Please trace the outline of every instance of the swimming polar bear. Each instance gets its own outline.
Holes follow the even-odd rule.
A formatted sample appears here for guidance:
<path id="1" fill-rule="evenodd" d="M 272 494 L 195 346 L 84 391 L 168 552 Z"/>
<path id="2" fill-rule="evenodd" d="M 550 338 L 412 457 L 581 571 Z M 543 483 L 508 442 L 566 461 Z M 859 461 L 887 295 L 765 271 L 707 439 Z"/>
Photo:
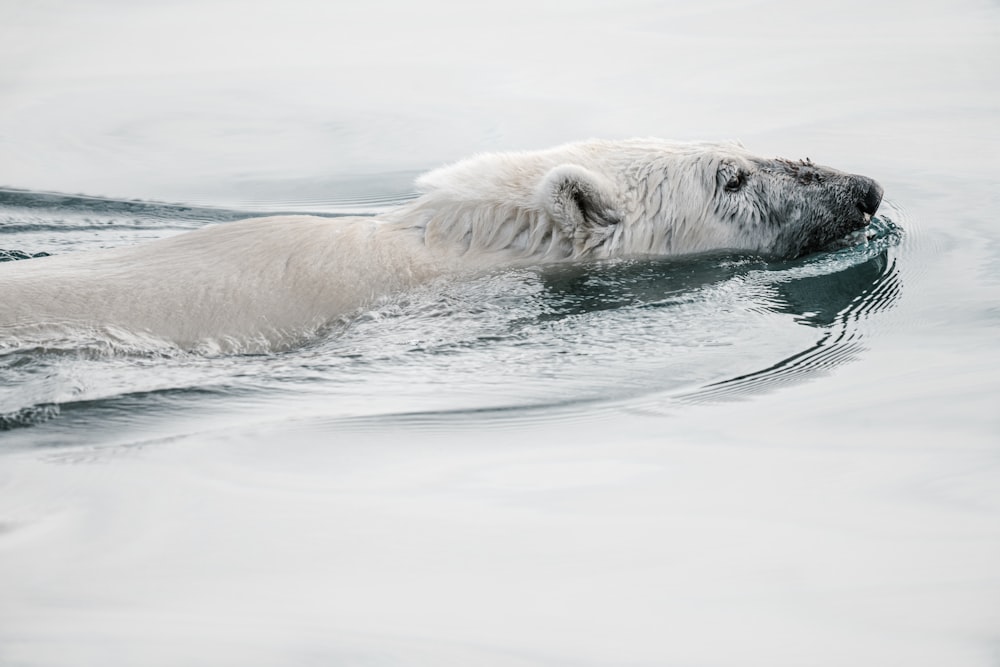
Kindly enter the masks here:
<path id="1" fill-rule="evenodd" d="M 158 339 L 185 349 L 245 351 L 289 345 L 332 320 L 390 294 L 441 276 L 570 260 L 669 255 L 726 249 L 792 257 L 814 250 L 867 225 L 881 202 L 882 188 L 873 180 L 800 161 L 759 158 L 733 143 L 671 143 L 653 138 L 622 141 L 587 141 L 536 152 L 486 154 L 433 171 L 417 180 L 421 196 L 404 206 L 376 217 L 277 216 L 226 223 L 135 246 L 0 263 L 0 338 L 31 338 L 49 332 L 84 330 L 113 337 L 131 334 Z"/>

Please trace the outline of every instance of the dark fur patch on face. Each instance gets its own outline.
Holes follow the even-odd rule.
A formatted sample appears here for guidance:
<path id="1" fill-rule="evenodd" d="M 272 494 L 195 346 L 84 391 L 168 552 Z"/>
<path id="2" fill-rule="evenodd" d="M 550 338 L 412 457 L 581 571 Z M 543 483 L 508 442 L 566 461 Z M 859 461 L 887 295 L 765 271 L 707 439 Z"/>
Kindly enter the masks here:
<path id="1" fill-rule="evenodd" d="M 791 176 L 803 184 L 808 184 L 821 181 L 822 177 L 822 168 L 818 167 L 808 158 L 796 161 L 781 158 L 777 158 L 774 163 L 781 166 Z"/>
<path id="2" fill-rule="evenodd" d="M 878 188 L 879 197 L 882 190 L 871 179 L 841 172 L 815 164 L 809 159 L 799 160 L 750 158 L 745 168 L 729 164 L 720 165 L 714 202 L 717 215 L 730 223 L 742 246 L 770 254 L 797 256 L 820 248 L 865 226 L 870 221 L 869 201 L 873 201 L 872 188 Z M 737 169 L 742 169 L 740 188 L 732 187 Z"/>

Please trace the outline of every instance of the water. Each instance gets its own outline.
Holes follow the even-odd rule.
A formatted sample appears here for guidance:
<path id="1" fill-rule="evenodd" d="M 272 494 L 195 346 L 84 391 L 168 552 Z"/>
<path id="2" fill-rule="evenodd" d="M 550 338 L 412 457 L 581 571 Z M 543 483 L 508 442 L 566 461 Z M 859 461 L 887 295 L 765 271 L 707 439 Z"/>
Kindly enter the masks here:
<path id="1" fill-rule="evenodd" d="M 494 7 L 383 2 L 347 8 L 330 3 L 237 4 L 221 1 L 165 5 L 104 2 L 7 3 L 0 13 L 0 173 L 0 249 L 31 255 L 111 247 L 271 212 L 374 213 L 409 199 L 415 174 L 481 150 L 540 148 L 588 136 L 740 139 L 757 154 L 802 157 L 874 177 L 887 189 L 872 242 L 789 261 L 726 254 L 496 272 L 473 280 L 433 284 L 384 301 L 293 349 L 258 355 L 209 355 L 98 340 L 0 344 L 0 665 L 265 665 L 996 665 L 1000 659 L 1000 349 L 1000 131 L 1000 6 L 969 0 L 943 5 L 900 3 L 509 3 Z"/>

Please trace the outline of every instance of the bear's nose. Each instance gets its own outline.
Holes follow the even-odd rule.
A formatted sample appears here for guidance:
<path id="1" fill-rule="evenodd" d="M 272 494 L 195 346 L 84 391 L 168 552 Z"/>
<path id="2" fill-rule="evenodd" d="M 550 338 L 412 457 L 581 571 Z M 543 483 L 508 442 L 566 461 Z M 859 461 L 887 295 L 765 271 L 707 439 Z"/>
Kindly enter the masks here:
<path id="1" fill-rule="evenodd" d="M 861 198 L 857 203 L 857 208 L 864 213 L 870 215 L 874 215 L 878 208 L 881 202 L 883 194 L 883 189 L 878 183 L 871 179 L 861 177 L 863 184 L 863 194 Z"/>

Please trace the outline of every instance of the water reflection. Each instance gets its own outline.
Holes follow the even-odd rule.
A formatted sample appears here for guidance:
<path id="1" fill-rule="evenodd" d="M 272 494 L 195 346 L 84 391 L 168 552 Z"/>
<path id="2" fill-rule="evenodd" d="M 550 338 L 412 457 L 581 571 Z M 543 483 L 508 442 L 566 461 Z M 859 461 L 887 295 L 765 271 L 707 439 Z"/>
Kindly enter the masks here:
<path id="1" fill-rule="evenodd" d="M 549 311 L 542 319 L 559 319 L 596 311 L 628 307 L 663 307 L 688 301 L 701 290 L 766 267 L 767 263 L 760 258 L 749 256 L 744 257 L 715 253 L 682 257 L 618 261 L 611 261 L 601 264 L 576 264 L 552 267 L 541 273 L 546 292 Z"/>

